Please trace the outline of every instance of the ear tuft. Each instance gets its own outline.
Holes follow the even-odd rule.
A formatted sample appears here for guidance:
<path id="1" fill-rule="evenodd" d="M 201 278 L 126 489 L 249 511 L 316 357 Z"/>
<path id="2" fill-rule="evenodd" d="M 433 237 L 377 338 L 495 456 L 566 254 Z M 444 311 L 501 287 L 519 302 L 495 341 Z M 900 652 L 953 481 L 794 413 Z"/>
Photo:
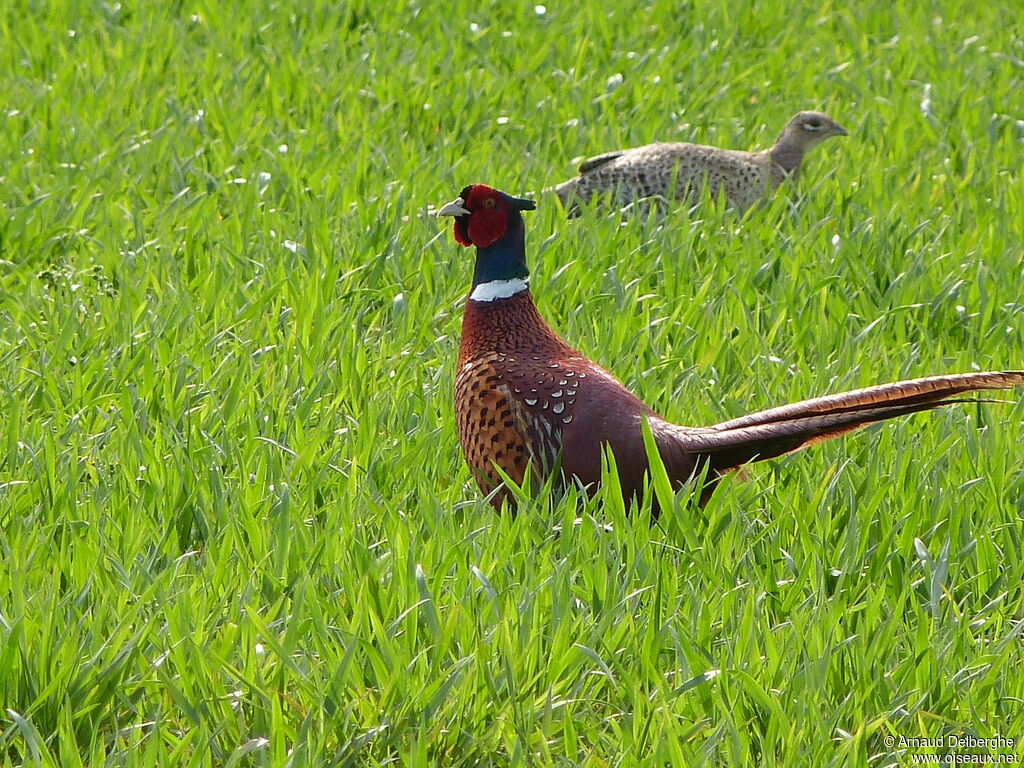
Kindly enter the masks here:
<path id="1" fill-rule="evenodd" d="M 533 200 L 524 198 L 518 198 L 507 196 L 508 201 L 513 208 L 522 211 L 536 210 L 536 204 Z"/>

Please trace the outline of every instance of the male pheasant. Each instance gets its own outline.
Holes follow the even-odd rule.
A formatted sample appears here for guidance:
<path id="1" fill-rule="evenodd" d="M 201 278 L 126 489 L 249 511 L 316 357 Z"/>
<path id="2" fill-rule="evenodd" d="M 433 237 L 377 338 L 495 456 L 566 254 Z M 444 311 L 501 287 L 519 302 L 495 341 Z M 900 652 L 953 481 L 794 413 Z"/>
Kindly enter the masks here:
<path id="1" fill-rule="evenodd" d="M 459 245 L 477 247 L 472 288 L 465 305 L 454 394 L 458 433 L 465 457 L 482 492 L 490 495 L 495 508 L 509 495 L 497 468 L 519 485 L 530 470 L 539 481 L 558 470 L 562 479 L 575 478 L 592 489 L 600 481 L 603 449 L 612 450 L 624 498 L 642 497 L 648 465 L 641 423 L 647 421 L 670 480 L 677 489 L 704 474 L 703 502 L 722 475 L 752 461 L 772 458 L 875 422 L 940 406 L 967 392 L 1024 386 L 1024 370 L 938 376 L 887 384 L 794 403 L 706 427 L 679 426 L 661 418 L 607 372 L 567 344 L 542 320 L 529 291 L 522 211 L 535 209 L 535 204 L 478 184 L 464 188 L 457 199 L 443 206 L 436 215 L 454 217 L 454 236 Z"/>
<path id="2" fill-rule="evenodd" d="M 785 127 L 774 145 L 768 150 L 760 152 L 737 151 L 687 143 L 657 143 L 630 149 L 611 152 L 588 159 L 580 167 L 578 177 L 557 185 L 554 189 L 571 216 L 579 214 L 578 205 L 609 192 L 620 206 L 643 198 L 655 196 L 697 201 L 705 183 L 714 197 L 724 192 L 731 206 L 742 212 L 761 200 L 786 178 L 796 176 L 805 153 L 822 141 L 833 136 L 846 136 L 848 132 L 828 116 L 819 112 L 805 111 L 795 115 Z"/>

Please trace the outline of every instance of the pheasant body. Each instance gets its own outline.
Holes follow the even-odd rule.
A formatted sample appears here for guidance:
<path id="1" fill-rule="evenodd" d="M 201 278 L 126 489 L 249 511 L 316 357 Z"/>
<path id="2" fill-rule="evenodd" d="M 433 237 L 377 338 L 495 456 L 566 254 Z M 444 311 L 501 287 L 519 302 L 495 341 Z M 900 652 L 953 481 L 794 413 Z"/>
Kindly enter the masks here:
<path id="1" fill-rule="evenodd" d="M 713 197 L 724 194 L 730 205 L 742 212 L 759 202 L 788 177 L 797 175 L 804 155 L 811 147 L 830 136 L 847 135 L 846 131 L 825 114 L 812 112 L 802 112 L 793 117 L 771 149 L 760 152 L 748 152 L 687 143 L 656 143 L 630 149 L 606 153 L 586 160 L 580 167 L 578 176 L 556 186 L 554 190 L 572 216 L 577 214 L 579 204 L 588 202 L 596 196 L 611 194 L 613 201 L 621 206 L 649 197 L 683 199 L 696 202 L 706 185 Z"/>
<path id="2" fill-rule="evenodd" d="M 968 392 L 1024 386 L 1024 370 L 928 377 L 806 400 L 705 427 L 682 426 L 663 419 L 612 376 L 561 339 L 545 322 L 536 308 L 526 280 L 522 212 L 533 207 L 532 202 L 513 198 L 483 185 L 473 185 L 437 213 L 456 216 L 456 238 L 466 246 L 479 241 L 473 290 L 466 300 L 454 390 L 458 435 L 468 464 L 480 488 L 498 508 L 509 497 L 500 473 L 521 485 L 529 470 L 539 482 L 557 471 L 563 480 L 572 478 L 593 489 L 600 482 L 603 451 L 612 452 L 625 500 L 642 497 L 649 471 L 642 426 L 646 420 L 671 483 L 678 489 L 707 471 L 700 498 L 705 501 L 721 476 L 754 460 L 769 459 L 845 433 L 871 423 L 938 407 Z"/>
<path id="3" fill-rule="evenodd" d="M 600 480 L 601 445 L 609 444 L 617 455 L 629 455 L 644 448 L 628 438 L 640 437 L 640 418 L 654 416 L 654 412 L 607 373 L 559 338 L 541 318 L 527 289 L 506 299 L 486 303 L 467 298 L 455 385 L 457 427 L 464 454 L 481 490 L 488 494 L 502 483 L 494 464 L 519 485 L 523 482 L 528 465 L 537 480 L 543 480 L 560 459 L 562 472 L 589 484 Z M 640 489 L 644 471 L 632 472 L 626 467 L 631 490 Z M 623 431 L 624 422 L 632 423 L 635 428 Z"/>

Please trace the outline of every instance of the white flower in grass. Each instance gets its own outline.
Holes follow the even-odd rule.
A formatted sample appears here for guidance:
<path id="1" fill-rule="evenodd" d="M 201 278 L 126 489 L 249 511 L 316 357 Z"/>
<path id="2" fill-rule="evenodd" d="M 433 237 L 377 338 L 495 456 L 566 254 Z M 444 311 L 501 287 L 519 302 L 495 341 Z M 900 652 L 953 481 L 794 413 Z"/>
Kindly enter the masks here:
<path id="1" fill-rule="evenodd" d="M 932 83 L 924 83 L 922 98 L 919 106 L 922 114 L 929 120 L 933 120 L 934 116 L 932 108 Z"/>

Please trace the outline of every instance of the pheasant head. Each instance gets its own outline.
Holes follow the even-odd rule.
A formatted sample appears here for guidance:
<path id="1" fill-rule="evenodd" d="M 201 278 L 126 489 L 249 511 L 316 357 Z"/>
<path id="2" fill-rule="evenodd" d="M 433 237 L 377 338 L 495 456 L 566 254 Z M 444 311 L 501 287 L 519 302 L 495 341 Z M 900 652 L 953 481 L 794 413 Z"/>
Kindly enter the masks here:
<path id="1" fill-rule="evenodd" d="M 505 290 L 509 295 L 525 287 L 529 274 L 525 258 L 525 229 L 521 211 L 534 210 L 536 206 L 532 200 L 513 197 L 485 185 L 478 184 L 465 187 L 456 199 L 440 208 L 436 216 L 454 216 L 454 236 L 457 242 L 465 247 L 476 246 L 477 251 L 473 282 L 473 296 Z"/>
<path id="2" fill-rule="evenodd" d="M 773 160 L 789 172 L 795 171 L 799 166 L 804 154 L 819 143 L 833 136 L 849 136 L 848 132 L 825 113 L 811 111 L 803 111 L 796 114 L 787 124 L 770 151 Z"/>

